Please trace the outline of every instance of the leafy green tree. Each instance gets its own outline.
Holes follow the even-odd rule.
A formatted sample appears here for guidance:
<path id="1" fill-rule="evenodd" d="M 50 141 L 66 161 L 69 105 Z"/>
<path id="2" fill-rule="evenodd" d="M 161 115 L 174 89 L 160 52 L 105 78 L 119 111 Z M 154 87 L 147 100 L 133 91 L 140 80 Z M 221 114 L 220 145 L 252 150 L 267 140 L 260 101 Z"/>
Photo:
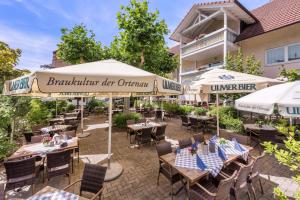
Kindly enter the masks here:
<path id="1" fill-rule="evenodd" d="M 249 74 L 256 75 L 262 75 L 262 73 L 260 69 L 261 66 L 260 61 L 256 60 L 254 56 L 255 55 L 250 55 L 252 56 L 247 56 L 246 59 L 246 65 L 245 72 Z"/>
<path id="2" fill-rule="evenodd" d="M 235 61 L 236 63 L 236 71 L 240 72 L 244 72 L 244 65 L 243 67 L 244 63 L 244 59 L 243 54 L 241 48 L 239 48 L 237 53 Z"/>
<path id="3" fill-rule="evenodd" d="M 233 55 L 232 56 L 229 52 L 226 57 L 226 64 L 225 68 L 228 70 L 234 71 L 235 69 L 235 61 Z"/>
<path id="4" fill-rule="evenodd" d="M 178 58 L 170 56 L 166 45 L 164 37 L 168 32 L 167 26 L 164 20 L 160 20 L 158 10 L 151 12 L 149 10 L 147 1 L 141 1 L 131 0 L 128 6 L 121 6 L 121 11 L 117 15 L 117 20 L 120 31 L 119 36 L 115 38 L 111 45 L 111 56 L 123 61 L 151 72 L 162 75 L 173 71 L 178 65 Z"/>
<path id="5" fill-rule="evenodd" d="M 285 78 L 287 78 L 289 82 L 291 82 L 295 81 L 300 80 L 300 77 L 299 70 L 294 69 L 286 70 L 287 69 L 283 67 L 281 72 L 280 75 Z"/>
<path id="6" fill-rule="evenodd" d="M 289 169 L 295 173 L 295 175 L 293 178 L 296 182 L 300 183 L 300 141 L 295 139 L 297 135 L 299 138 L 299 132 L 295 127 L 291 126 L 280 126 L 278 127 L 277 127 L 279 131 L 287 136 L 287 139 L 284 141 L 285 147 L 280 149 L 276 144 L 272 144 L 271 142 L 264 142 L 263 144 L 265 147 L 266 152 L 270 154 L 274 154 L 279 163 L 291 168 Z M 281 200 L 285 200 L 289 199 L 278 187 L 274 189 L 274 191 L 275 195 Z M 296 196 L 296 200 L 300 200 L 300 191 L 297 191 Z"/>
<path id="7" fill-rule="evenodd" d="M 82 23 L 81 25 L 75 25 L 71 30 L 66 28 L 61 29 L 62 36 L 61 37 L 61 42 L 58 44 L 57 57 L 68 63 L 72 64 L 76 64 L 101 60 L 103 57 L 103 50 L 100 42 L 95 41 L 95 35 L 93 31 L 86 28 Z"/>
<path id="8" fill-rule="evenodd" d="M 49 110 L 47 106 L 47 103 L 43 102 L 39 99 L 32 99 L 30 103 L 30 110 L 27 115 L 29 121 L 31 125 L 44 124 L 46 124 L 48 119 L 49 119 L 52 117 L 52 113 Z"/>

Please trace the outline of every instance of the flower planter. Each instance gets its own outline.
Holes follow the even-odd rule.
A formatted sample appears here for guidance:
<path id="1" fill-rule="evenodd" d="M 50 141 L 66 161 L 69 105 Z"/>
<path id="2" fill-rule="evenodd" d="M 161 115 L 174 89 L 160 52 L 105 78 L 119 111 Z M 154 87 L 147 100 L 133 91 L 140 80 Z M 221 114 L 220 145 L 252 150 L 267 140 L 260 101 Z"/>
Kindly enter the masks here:
<path id="1" fill-rule="evenodd" d="M 250 145 L 251 141 L 251 140 L 250 136 L 240 134 L 236 133 L 233 131 L 225 129 L 220 129 L 220 137 L 222 137 L 226 139 L 231 140 L 232 138 L 236 138 L 237 141 L 242 144 L 249 145 Z"/>

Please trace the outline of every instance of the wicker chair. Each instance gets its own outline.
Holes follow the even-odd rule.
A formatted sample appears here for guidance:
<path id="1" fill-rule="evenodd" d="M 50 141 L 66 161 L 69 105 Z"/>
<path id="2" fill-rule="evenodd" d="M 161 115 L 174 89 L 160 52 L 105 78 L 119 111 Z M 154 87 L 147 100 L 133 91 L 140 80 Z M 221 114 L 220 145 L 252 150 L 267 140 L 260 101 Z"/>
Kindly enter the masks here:
<path id="1" fill-rule="evenodd" d="M 144 118 L 142 118 L 138 120 L 138 123 L 146 123 L 146 119 Z"/>
<path id="2" fill-rule="evenodd" d="M 135 135 L 135 132 L 132 130 L 128 128 L 127 129 L 127 139 L 129 135 L 130 143 L 131 144 L 132 143 L 131 138 L 132 135 Z M 131 125 L 135 124 L 135 120 L 127 120 L 126 122 L 127 126 L 130 125 Z"/>
<path id="3" fill-rule="evenodd" d="M 181 149 L 192 146 L 192 142 L 191 138 L 186 138 L 178 141 L 179 143 L 179 148 Z"/>
<path id="4" fill-rule="evenodd" d="M 50 134 L 45 134 L 41 135 L 36 135 L 31 137 L 31 143 L 38 143 L 42 142 L 43 138 L 46 137 L 50 137 Z"/>
<path id="5" fill-rule="evenodd" d="M 100 200 L 101 199 L 101 195 L 103 191 L 103 185 L 106 172 L 107 168 L 99 165 L 91 164 L 85 164 L 82 179 L 76 181 L 64 188 L 64 190 L 66 190 L 75 184 L 80 182 L 81 184 L 80 183 L 79 195 L 82 196 L 82 192 L 89 192 L 94 193 L 94 196 L 90 199 L 92 200 L 96 199 L 98 196 Z"/>
<path id="6" fill-rule="evenodd" d="M 164 124 L 166 125 L 159 126 L 155 129 L 156 130 L 152 132 L 152 137 L 153 139 L 156 143 L 160 141 L 165 139 L 165 134 L 166 126 L 168 125 Z"/>
<path id="7" fill-rule="evenodd" d="M 34 192 L 34 183 L 40 166 L 36 166 L 36 157 L 30 157 L 32 158 L 21 159 L 23 160 L 8 161 L 4 161 L 4 166 L 6 171 L 7 179 L 5 190 L 6 191 L 18 188 L 29 185 L 33 186 L 32 187 L 32 195 Z"/>
<path id="8" fill-rule="evenodd" d="M 191 126 L 191 130 L 193 130 L 198 131 L 201 127 L 200 123 L 199 123 L 198 119 L 191 117 L 190 118 Z"/>
<path id="9" fill-rule="evenodd" d="M 195 142 L 197 142 L 201 143 L 205 141 L 205 139 L 202 133 L 198 133 L 200 134 L 194 134 L 193 137 Z"/>
<path id="10" fill-rule="evenodd" d="M 186 116 L 181 116 L 182 124 L 182 126 L 187 128 L 188 130 L 190 128 L 191 124 L 191 122 L 190 122 L 188 117 Z"/>
<path id="11" fill-rule="evenodd" d="M 167 154 L 172 153 L 171 143 L 167 142 L 163 142 L 156 145 L 156 148 L 159 160 L 159 170 L 157 180 L 157 185 L 159 185 L 159 180 L 160 174 L 163 174 L 168 180 L 171 186 L 171 194 L 173 199 L 173 184 L 178 183 L 176 182 L 181 181 L 183 184 L 184 185 L 182 177 L 178 172 L 177 170 L 173 169 L 168 165 L 163 162 L 160 158 L 162 156 Z M 179 191 L 183 188 L 180 188 L 175 194 L 175 195 L 179 193 Z"/>
<path id="12" fill-rule="evenodd" d="M 76 131 L 74 130 L 70 131 L 65 131 L 60 133 L 63 134 L 64 134 L 68 136 L 69 137 L 76 137 Z M 76 154 L 77 153 L 77 161 L 79 164 L 79 151 L 80 153 L 79 148 L 79 140 L 78 142 L 78 147 L 74 149 L 74 153 Z M 71 156 L 73 158 L 71 159 L 72 165 L 72 173 L 73 171 L 74 165 L 73 161 L 74 157 L 73 153 Z"/>
<path id="13" fill-rule="evenodd" d="M 152 129 L 154 128 L 150 127 L 148 128 L 142 129 L 141 133 L 137 133 L 135 137 L 135 139 L 137 142 L 139 146 L 139 149 L 141 144 L 145 144 L 150 143 L 151 145 L 151 139 Z"/>
<path id="14" fill-rule="evenodd" d="M 236 171 L 229 177 L 225 177 L 221 175 L 224 179 L 223 179 L 217 184 L 215 180 L 210 177 L 209 179 L 203 179 L 201 180 L 193 186 L 190 190 L 190 199 L 193 200 L 230 200 L 230 191 L 232 186 L 233 186 L 237 172 Z"/>
<path id="15" fill-rule="evenodd" d="M 254 163 L 253 161 L 254 160 L 250 161 L 248 165 L 244 165 L 237 162 L 233 162 L 223 170 L 221 172 L 222 175 L 229 177 L 231 173 L 237 170 L 238 170 L 237 176 L 234 183 L 233 187 L 231 188 L 234 194 L 236 200 L 238 200 L 240 195 L 239 195 L 241 190 L 243 189 L 247 189 L 248 200 L 249 198 L 250 200 L 250 195 L 248 187 L 248 182 L 251 171 L 252 168 Z"/>
<path id="16" fill-rule="evenodd" d="M 156 119 L 161 120 L 163 120 L 163 111 L 161 110 L 156 110 L 155 115 Z"/>
<path id="17" fill-rule="evenodd" d="M 48 181 L 52 178 L 56 176 L 64 175 L 68 175 L 69 179 L 69 185 L 70 183 L 70 174 L 71 166 L 70 168 L 71 156 L 72 150 L 63 150 L 65 151 L 61 151 L 48 153 L 46 155 L 47 164 L 46 162 L 46 170 L 45 170 L 47 177 Z"/>
<path id="18" fill-rule="evenodd" d="M 65 131 L 60 133 L 63 134 L 69 137 L 76 137 L 76 131 L 74 130 L 69 130 L 71 131 Z"/>
<path id="19" fill-rule="evenodd" d="M 78 128 L 78 124 L 73 124 L 75 125 L 71 125 L 71 126 L 67 128 L 67 131 L 75 131 L 75 135 L 77 132 Z"/>
<path id="20" fill-rule="evenodd" d="M 262 185 L 260 174 L 260 169 L 262 165 L 263 159 L 265 157 L 265 153 L 264 151 L 261 155 L 255 158 L 251 156 L 250 156 L 253 160 L 254 158 L 254 163 L 252 168 L 251 171 L 248 183 L 250 184 L 251 188 L 255 198 L 256 200 L 256 193 L 254 188 L 253 183 L 254 182 L 258 180 L 260 185 L 261 193 L 262 194 L 264 194 L 264 191 Z"/>

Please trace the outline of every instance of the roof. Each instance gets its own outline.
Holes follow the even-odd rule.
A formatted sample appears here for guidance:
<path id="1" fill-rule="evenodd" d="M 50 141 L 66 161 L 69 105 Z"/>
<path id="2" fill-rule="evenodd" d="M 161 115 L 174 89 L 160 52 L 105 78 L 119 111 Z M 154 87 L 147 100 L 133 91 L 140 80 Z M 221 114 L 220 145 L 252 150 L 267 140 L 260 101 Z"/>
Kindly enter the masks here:
<path id="1" fill-rule="evenodd" d="M 211 11 L 213 11 L 213 9 L 217 9 L 223 7 L 227 8 L 228 11 L 233 12 L 235 13 L 232 13 L 238 17 L 239 17 L 248 24 L 256 22 L 257 20 L 253 14 L 247 9 L 237 0 L 225 0 L 221 1 L 215 1 L 211 2 L 197 3 L 193 5 L 170 36 L 170 39 L 174 40 L 179 42 L 180 34 L 183 30 L 190 26 L 190 22 L 194 20 L 198 15 L 198 9 L 207 9 Z M 237 16 L 237 14 L 240 14 L 240 16 Z"/>
<path id="2" fill-rule="evenodd" d="M 169 48 L 169 53 L 173 54 L 174 55 L 179 55 L 180 53 L 180 45 L 179 44 L 172 47 Z"/>
<path id="3" fill-rule="evenodd" d="M 258 22 L 245 28 L 237 38 L 236 41 L 240 41 L 272 31 L 281 28 L 300 22 L 300 0 L 274 0 L 252 11 L 252 13 L 258 20 Z"/>

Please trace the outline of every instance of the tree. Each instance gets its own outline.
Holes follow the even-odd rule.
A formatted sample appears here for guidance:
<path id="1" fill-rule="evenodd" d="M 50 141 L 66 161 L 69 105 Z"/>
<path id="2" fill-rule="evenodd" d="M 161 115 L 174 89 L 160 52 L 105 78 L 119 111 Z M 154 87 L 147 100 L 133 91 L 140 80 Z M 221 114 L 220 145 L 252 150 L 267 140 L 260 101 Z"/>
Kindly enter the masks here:
<path id="1" fill-rule="evenodd" d="M 261 66 L 260 61 L 256 60 L 254 56 L 255 55 L 250 55 L 252 56 L 247 56 L 246 59 L 246 65 L 245 72 L 249 74 L 256 75 L 262 75 L 262 73 L 260 69 Z"/>
<path id="2" fill-rule="evenodd" d="M 229 53 L 228 53 L 226 57 L 226 67 L 224 67 L 228 70 L 234 71 L 235 69 L 235 61 L 233 56 Z"/>
<path id="3" fill-rule="evenodd" d="M 299 139 L 300 135 L 299 130 L 298 130 L 293 126 L 282 125 L 282 126 L 277 127 L 279 131 L 287 136 L 287 138 L 284 142 L 284 144 L 285 148 L 281 149 L 279 149 L 277 145 L 270 142 L 264 142 L 263 144 L 265 147 L 266 152 L 270 154 L 274 154 L 279 163 L 289 167 L 291 171 L 295 172 L 295 176 L 293 178 L 296 182 L 300 183 L 300 143 Z M 285 200 L 289 199 L 278 187 L 274 189 L 275 196 L 276 195 L 280 200 Z M 296 200 L 300 200 L 300 191 L 297 191 L 296 196 Z"/>
<path id="4" fill-rule="evenodd" d="M 287 78 L 289 82 L 291 82 L 295 81 L 300 80 L 300 77 L 299 70 L 294 69 L 286 70 L 287 69 L 283 67 L 281 72 L 280 75 L 285 78 Z"/>
<path id="5" fill-rule="evenodd" d="M 244 63 L 244 59 L 243 54 L 241 48 L 240 49 L 239 47 L 238 52 L 236 56 L 235 63 L 236 61 L 236 71 L 240 72 L 244 72 L 244 66 L 243 68 Z"/>
<path id="6" fill-rule="evenodd" d="M 167 26 L 164 20 L 160 20 L 158 10 L 151 12 L 149 10 L 147 1 L 143 1 L 139 2 L 135 0 L 131 0 L 128 6 L 121 6 L 121 11 L 117 15 L 117 20 L 120 31 L 119 36 L 115 38 L 111 45 L 111 56 L 119 58 L 123 61 L 151 72 L 162 75 L 173 71 L 178 65 L 178 58 L 173 57 L 169 54 L 167 46 L 166 47 L 164 37 L 168 32 Z"/>
<path id="7" fill-rule="evenodd" d="M 101 60 L 103 56 L 103 51 L 100 42 L 95 41 L 95 35 L 93 31 L 86 28 L 82 23 L 81 25 L 76 25 L 70 30 L 66 28 L 61 29 L 62 36 L 61 37 L 61 41 L 58 45 L 57 56 L 64 61 L 71 64 L 76 64 Z"/>

